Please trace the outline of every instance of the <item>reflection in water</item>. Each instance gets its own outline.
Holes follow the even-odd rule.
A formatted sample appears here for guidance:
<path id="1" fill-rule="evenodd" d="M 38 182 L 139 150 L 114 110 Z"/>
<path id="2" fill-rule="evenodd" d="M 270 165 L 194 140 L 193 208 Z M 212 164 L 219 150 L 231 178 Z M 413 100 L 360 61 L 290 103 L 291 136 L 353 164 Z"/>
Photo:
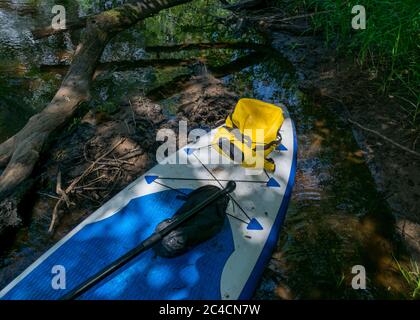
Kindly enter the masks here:
<path id="1" fill-rule="evenodd" d="M 64 35 L 51 39 L 45 39 L 38 42 L 33 41 L 30 29 L 50 19 L 51 4 L 55 1 L 43 1 L 42 7 L 36 2 L 18 2 L 11 6 L 0 7 L 0 23 L 1 27 L 0 34 L 0 141 L 4 140 L 20 129 L 31 115 L 40 110 L 50 101 L 58 86 L 61 79 L 60 75 L 41 74 L 37 67 L 43 63 L 57 63 L 63 61 L 68 61 L 72 51 L 72 45 L 70 39 Z M 27 15 L 28 10 L 33 14 Z M 21 8 L 26 8 L 22 12 Z"/>
<path id="2" fill-rule="evenodd" d="M 166 11 L 117 36 L 104 51 L 102 62 L 122 60 L 155 59 L 200 59 L 199 68 L 208 65 L 204 69 L 221 77 L 226 87 L 241 97 L 252 97 L 274 103 L 286 103 L 296 124 L 299 142 L 298 169 L 293 196 L 277 248 L 256 294 L 256 298 L 400 298 L 405 287 L 394 265 L 392 253 L 398 256 L 399 249 L 394 230 L 394 222 L 382 197 L 377 192 L 360 150 L 355 143 L 350 130 L 328 108 L 304 96 L 298 91 L 296 77 L 289 63 L 276 52 L 265 53 L 264 59 L 256 58 L 250 50 L 223 49 L 217 50 L 194 50 L 160 53 L 144 51 L 145 46 L 174 44 L 187 42 L 234 41 L 260 42 L 260 37 L 251 33 L 239 36 L 211 17 L 227 15 L 214 1 L 197 1 L 195 5 Z M 62 35 L 34 43 L 28 31 L 30 26 L 38 25 L 48 17 L 51 1 L 42 1 L 33 16 L 21 16 L 0 7 L 0 60 L 0 142 L 24 125 L 29 116 L 47 104 L 61 81 L 61 76 L 53 72 L 40 72 L 39 65 L 69 62 L 78 34 Z M 148 93 L 175 79 L 188 78 L 197 71 L 195 66 L 149 67 L 101 74 L 95 82 L 89 107 L 100 108 L 106 104 L 117 105 L 131 93 Z M 51 240 L 45 232 L 54 201 L 45 201 L 43 210 L 34 213 L 32 222 L 20 231 L 0 260 L 0 288 L 6 284 L 64 234 L 58 234 Z M 365 265 L 368 277 L 367 290 L 352 290 L 351 285 L 351 267 L 358 264 Z M 101 11 L 104 1 L 68 1 L 77 4 L 72 10 L 86 14 Z M 175 95 L 161 101 L 169 115 L 176 112 L 177 100 Z M 219 68 L 242 58 L 241 65 L 228 71 Z M 78 221 L 70 218 L 68 229 Z"/>

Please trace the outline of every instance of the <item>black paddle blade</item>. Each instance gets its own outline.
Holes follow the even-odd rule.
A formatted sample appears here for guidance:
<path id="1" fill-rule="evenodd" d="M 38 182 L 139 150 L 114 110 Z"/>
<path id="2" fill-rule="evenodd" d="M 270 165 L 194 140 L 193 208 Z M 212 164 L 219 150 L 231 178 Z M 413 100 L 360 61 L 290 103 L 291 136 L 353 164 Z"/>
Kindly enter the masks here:
<path id="1" fill-rule="evenodd" d="M 217 199 L 195 214 L 194 216 L 162 238 L 153 248 L 157 255 L 168 258 L 178 256 L 186 252 L 195 246 L 215 236 L 222 229 L 225 219 L 227 206 L 229 202 L 229 196 L 226 194 Z M 180 209 L 176 212 L 174 216 L 161 222 L 156 228 L 155 233 L 161 231 L 169 225 L 180 215 L 190 210 L 200 203 L 207 199 L 222 189 L 212 185 L 206 185 L 195 190 L 188 195 L 186 201 Z"/>

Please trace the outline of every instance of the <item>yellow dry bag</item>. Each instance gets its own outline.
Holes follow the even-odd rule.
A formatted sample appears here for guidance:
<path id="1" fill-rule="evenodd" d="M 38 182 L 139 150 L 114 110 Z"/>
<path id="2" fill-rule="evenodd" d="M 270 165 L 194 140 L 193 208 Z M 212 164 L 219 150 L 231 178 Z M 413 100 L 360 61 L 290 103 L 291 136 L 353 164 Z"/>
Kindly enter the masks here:
<path id="1" fill-rule="evenodd" d="M 245 167 L 250 168 L 264 168 L 273 172 L 275 169 L 275 164 L 268 156 L 281 142 L 280 129 L 284 120 L 282 109 L 278 106 L 254 99 L 244 98 L 239 100 L 232 114 L 230 114 L 226 120 L 225 125 L 219 128 L 213 140 L 213 145 L 220 154 L 226 156 Z"/>

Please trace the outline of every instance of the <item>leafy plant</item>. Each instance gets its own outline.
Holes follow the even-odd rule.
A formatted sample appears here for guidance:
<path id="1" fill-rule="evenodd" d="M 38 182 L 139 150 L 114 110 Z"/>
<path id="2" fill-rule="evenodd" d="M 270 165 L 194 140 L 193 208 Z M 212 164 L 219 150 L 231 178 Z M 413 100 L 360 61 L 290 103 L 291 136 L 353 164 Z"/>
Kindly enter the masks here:
<path id="1" fill-rule="evenodd" d="M 402 1 L 396 0 L 364 0 L 362 4 L 357 0 L 346 0 L 342 1 L 330 0 L 321 0 L 287 1 L 279 0 L 277 4 L 292 14 L 298 14 L 304 11 L 314 13 L 311 20 L 314 31 L 321 31 L 324 35 L 327 44 L 332 45 L 341 53 L 353 56 L 362 67 L 367 68 L 381 75 L 378 90 L 398 96 L 411 124 L 416 127 L 420 126 L 417 119 L 420 97 L 420 70 L 418 61 L 420 45 L 420 3 L 416 0 L 406 0 Z M 351 12 L 352 6 L 363 4 L 366 10 L 366 30 L 352 30 L 351 21 L 354 16 Z"/>
<path id="2" fill-rule="evenodd" d="M 400 264 L 398 260 L 394 257 L 394 259 L 400 272 L 412 290 L 411 295 L 412 299 L 420 298 L 420 270 L 419 266 L 416 261 L 411 260 L 410 262 L 410 266 L 409 267 L 405 267 Z"/>

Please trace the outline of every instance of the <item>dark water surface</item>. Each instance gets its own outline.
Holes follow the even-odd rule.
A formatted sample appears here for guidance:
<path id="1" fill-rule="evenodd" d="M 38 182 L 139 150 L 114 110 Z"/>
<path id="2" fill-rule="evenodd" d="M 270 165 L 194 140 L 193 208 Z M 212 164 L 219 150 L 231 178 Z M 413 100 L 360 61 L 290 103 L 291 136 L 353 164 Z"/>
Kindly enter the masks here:
<path id="1" fill-rule="evenodd" d="M 257 34 L 227 27 L 217 19 L 229 13 L 220 9 L 215 1 L 197 1 L 195 5 L 171 9 L 117 36 L 105 50 L 102 61 L 150 59 L 183 59 L 200 58 L 207 71 L 216 70 L 228 89 L 240 96 L 252 97 L 275 103 L 286 103 L 296 124 L 299 150 L 297 176 L 292 199 L 278 245 L 256 293 L 255 298 L 348 298 L 367 299 L 404 297 L 406 290 L 403 280 L 394 264 L 394 256 L 401 255 L 392 217 L 381 195 L 377 193 L 361 151 L 356 144 L 350 130 L 332 111 L 303 94 L 297 89 L 298 78 L 290 64 L 275 50 L 264 50 L 257 56 L 250 50 L 223 49 L 215 50 L 192 50 L 158 54 L 145 51 L 146 46 L 176 44 L 187 42 L 234 41 L 263 42 L 263 38 Z M 53 1 L 28 1 L 25 10 L 16 10 L 17 7 L 0 6 L 0 141 L 4 140 L 22 127 L 30 116 L 45 107 L 57 89 L 62 78 L 61 72 L 44 72 L 39 67 L 44 64 L 51 65 L 68 62 L 73 52 L 73 44 L 80 35 L 76 32 L 34 42 L 28 29 L 36 25 L 40 25 L 51 17 L 50 10 Z M 147 92 L 176 77 L 193 73 L 195 66 L 176 65 L 163 68 L 149 67 L 109 73 L 100 76 L 95 83 L 89 107 L 111 109 L 132 92 Z M 0 287 L 4 286 L 53 243 L 45 232 L 49 222 L 40 217 L 21 230 L 12 243 L 4 244 L 0 257 Z M 61 1 L 67 5 L 70 13 L 88 14 L 103 9 L 105 1 Z M 367 273 L 367 290 L 354 290 L 351 285 L 353 265 L 364 265 Z M 176 112 L 176 97 L 160 101 L 169 115 Z M 231 69 L 221 67 L 241 58 L 243 63 Z"/>

